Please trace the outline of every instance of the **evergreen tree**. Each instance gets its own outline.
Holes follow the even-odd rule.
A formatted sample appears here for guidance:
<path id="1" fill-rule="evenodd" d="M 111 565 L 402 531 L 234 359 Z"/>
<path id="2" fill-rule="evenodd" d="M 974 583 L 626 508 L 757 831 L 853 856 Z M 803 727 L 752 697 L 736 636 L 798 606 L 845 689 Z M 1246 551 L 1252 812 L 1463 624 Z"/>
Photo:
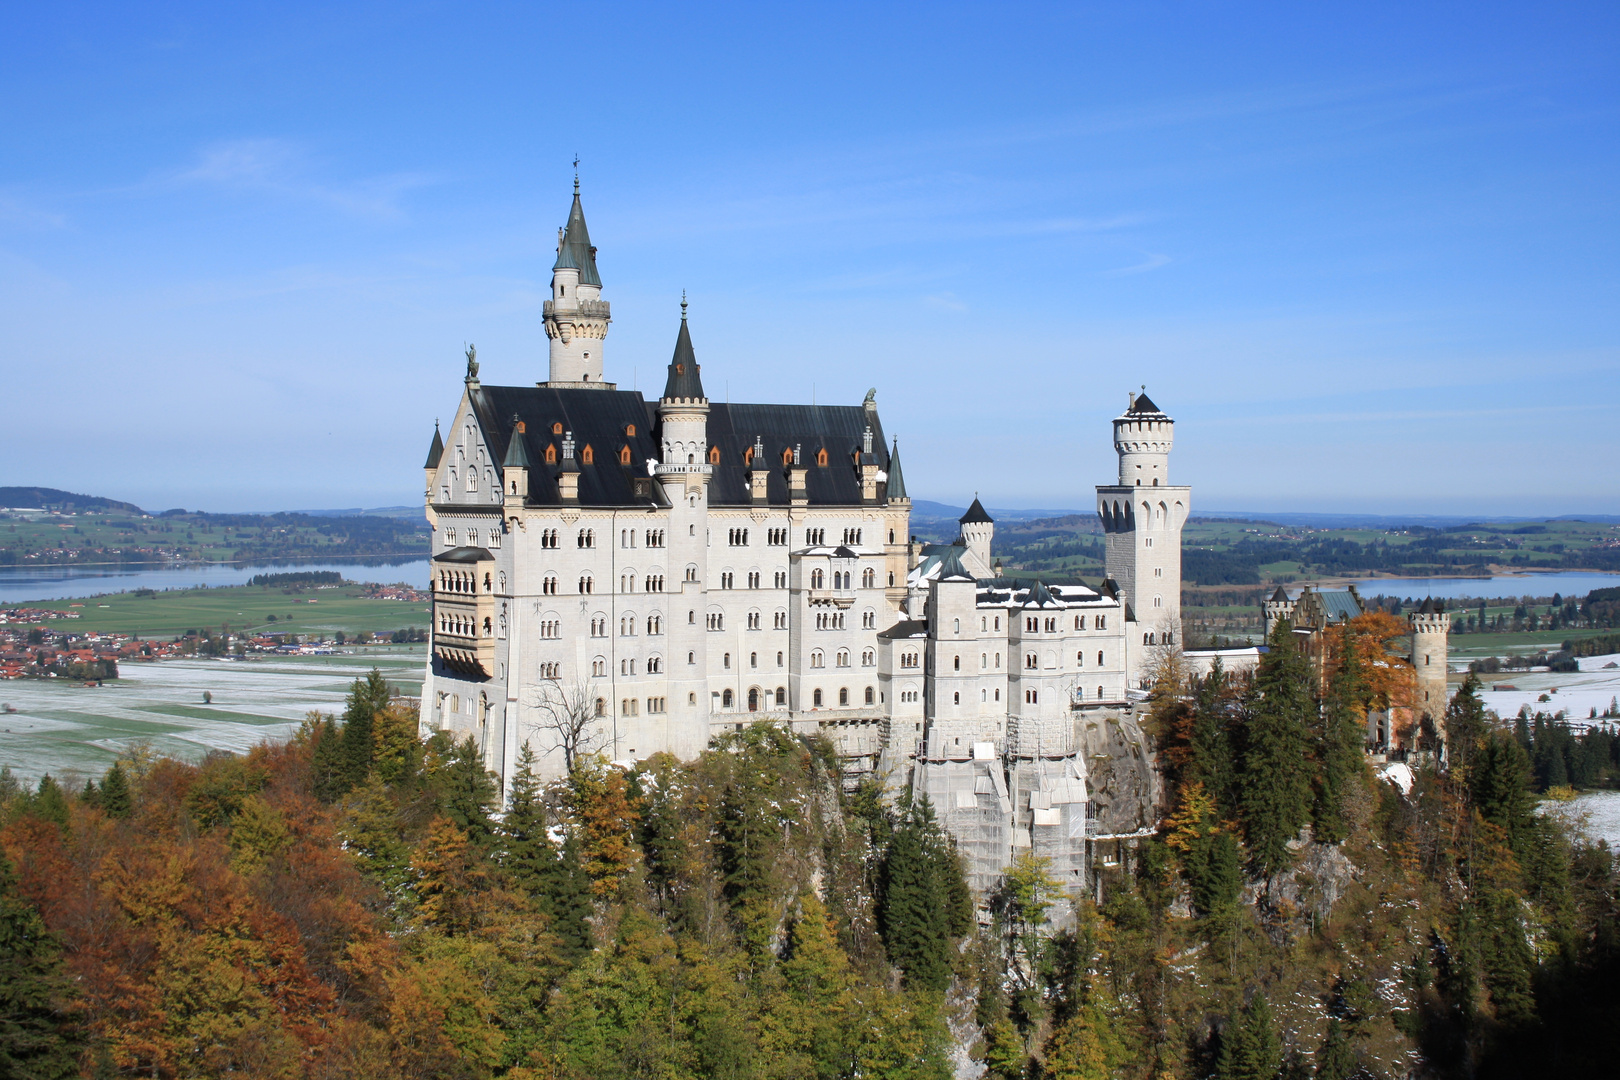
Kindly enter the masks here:
<path id="1" fill-rule="evenodd" d="M 880 882 L 880 924 L 889 956 L 903 973 L 908 988 L 942 992 L 949 982 L 951 971 L 949 952 L 949 888 L 941 878 L 938 827 L 926 796 L 914 801 L 895 830 L 883 864 Z"/>
<path id="2" fill-rule="evenodd" d="M 483 846 L 492 841 L 494 830 L 492 812 L 497 808 L 498 788 L 495 776 L 484 767 L 482 754 L 472 736 L 468 736 L 463 742 L 455 746 L 446 763 L 432 779 L 438 796 L 441 812 L 469 837 L 472 843 Z"/>
<path id="3" fill-rule="evenodd" d="M 573 960 L 589 950 L 591 943 L 588 919 L 591 913 L 589 885 L 578 866 L 577 856 L 567 861 L 550 836 L 538 782 L 533 770 L 536 758 L 528 741 L 524 743 L 512 781 L 507 813 L 501 824 L 503 867 L 512 883 L 530 896 L 537 909 L 550 919 L 550 930 L 560 939 L 563 958 Z"/>
<path id="4" fill-rule="evenodd" d="M 1349 1035 L 1337 1017 L 1329 1017 L 1327 1024 L 1326 1036 L 1316 1055 L 1315 1080 L 1352 1080 L 1356 1073 L 1357 1065 L 1354 1049 Z"/>
<path id="5" fill-rule="evenodd" d="M 1470 793 L 1474 804 L 1484 818 L 1507 832 L 1510 845 L 1516 854 L 1524 854 L 1533 832 L 1533 804 L 1529 790 L 1530 772 L 1528 756 L 1516 740 L 1500 734 L 1486 739 L 1480 744 L 1471 770 Z"/>
<path id="6" fill-rule="evenodd" d="M 1283 1062 L 1282 1047 L 1271 1010 L 1264 994 L 1256 991 L 1235 1022 L 1223 1033 L 1217 1067 L 1217 1074 L 1221 1080 L 1273 1080 L 1281 1070 Z"/>
<path id="7" fill-rule="evenodd" d="M 115 762 L 105 774 L 100 791 L 100 808 L 107 817 L 116 820 L 127 819 L 132 812 L 133 806 L 131 792 L 127 777 L 121 763 Z"/>
<path id="8" fill-rule="evenodd" d="M 1311 675 L 1309 665 L 1294 640 L 1291 623 L 1280 619 L 1256 674 L 1249 709 L 1250 713 L 1242 771 L 1242 807 L 1248 847 L 1256 874 L 1270 878 L 1289 866 L 1288 842 L 1294 839 L 1311 814 L 1309 733 L 1316 706 L 1310 692 Z"/>
<path id="9" fill-rule="evenodd" d="M 80 801 L 89 808 L 100 808 L 100 792 L 93 779 L 87 779 L 85 785 L 80 794 Z"/>
<path id="10" fill-rule="evenodd" d="M 1521 919 L 1519 898 L 1512 893 L 1499 889 L 1490 891 L 1483 904 L 1481 914 L 1480 956 L 1485 984 L 1498 1020 L 1509 1025 L 1523 1025 L 1535 1018 L 1535 1000 L 1532 984 L 1535 963 Z"/>
<path id="11" fill-rule="evenodd" d="M 1451 772 L 1467 783 L 1479 746 L 1489 736 L 1489 727 L 1484 705 L 1479 696 L 1481 684 L 1471 671 L 1448 705 L 1445 718 L 1448 766 Z"/>
<path id="12" fill-rule="evenodd" d="M 16 873 L 10 860 L 0 851 L 0 1076 L 48 1080 L 78 1076 L 77 1057 L 81 1041 L 69 1017 L 66 1006 L 73 986 L 62 970 L 61 947 L 57 937 L 48 931 L 37 910 L 18 894 Z"/>
<path id="13" fill-rule="evenodd" d="M 344 792 L 363 782 L 370 771 L 376 750 L 374 732 L 376 717 L 388 707 L 391 691 L 380 671 L 374 668 L 362 679 L 358 677 L 351 686 L 342 720 L 339 784 Z"/>
<path id="14" fill-rule="evenodd" d="M 311 768 L 311 783 L 314 796 L 324 802 L 331 802 L 346 794 L 352 785 L 348 783 L 344 746 L 334 718 L 330 716 L 321 717 L 317 714 L 312 714 L 315 718 L 312 731 Z"/>
<path id="15" fill-rule="evenodd" d="M 60 786 L 50 775 L 46 773 L 40 780 L 37 791 L 30 804 L 29 809 L 32 815 L 40 820 L 52 822 L 65 830 L 69 823 L 69 814 L 66 798 Z"/>
<path id="16" fill-rule="evenodd" d="M 1314 836 L 1321 843 L 1339 843 L 1348 837 L 1349 826 L 1345 799 L 1363 771 L 1364 720 L 1360 708 L 1366 691 L 1361 659 L 1357 650 L 1354 635 L 1347 631 L 1343 634 L 1340 664 L 1333 677 L 1321 715 L 1321 732 L 1318 742 L 1318 769 L 1313 816 Z"/>
<path id="17" fill-rule="evenodd" d="M 1236 770 L 1228 725 L 1230 718 L 1226 698 L 1228 677 L 1218 656 L 1208 676 L 1199 681 L 1196 691 L 1190 737 L 1190 756 L 1188 780 L 1201 782 L 1214 801 L 1221 818 L 1232 819 L 1238 816 Z"/>

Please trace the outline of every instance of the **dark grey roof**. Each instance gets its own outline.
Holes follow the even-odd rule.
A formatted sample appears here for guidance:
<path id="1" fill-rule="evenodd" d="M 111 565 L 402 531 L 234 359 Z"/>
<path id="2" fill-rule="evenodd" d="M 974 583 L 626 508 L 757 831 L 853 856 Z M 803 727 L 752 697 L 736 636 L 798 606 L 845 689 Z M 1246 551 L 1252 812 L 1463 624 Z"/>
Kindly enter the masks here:
<path id="1" fill-rule="evenodd" d="M 1432 614 L 1443 613 L 1445 609 L 1443 604 L 1431 597 L 1426 597 L 1425 601 L 1417 610 L 1417 614 Z"/>
<path id="2" fill-rule="evenodd" d="M 701 383 L 699 366 L 696 361 L 690 337 L 683 299 L 683 311 L 674 352 L 668 370 L 666 384 L 663 395 L 663 399 L 701 399 L 706 397 Z"/>
<path id="3" fill-rule="evenodd" d="M 436 420 L 434 433 L 424 468 L 433 469 L 437 468 L 441 459 L 444 447 L 443 441 L 440 432 L 438 423 Z"/>
<path id="4" fill-rule="evenodd" d="M 563 434 L 552 432 L 555 424 L 574 434 L 580 466 L 579 503 L 586 506 L 651 505 L 657 500 L 658 484 L 650 495 L 635 497 L 633 479 L 647 477 L 646 461 L 662 457 L 657 406 L 635 391 L 535 386 L 509 387 L 485 385 L 471 392 L 473 407 L 494 459 L 504 461 L 514 434 L 513 415 L 522 415 L 527 427 L 525 450 L 530 461 L 530 505 L 561 505 L 553 469 L 545 467 L 547 446 L 555 446 L 555 463 L 561 464 Z M 878 418 L 861 407 L 710 403 L 707 429 L 710 446 L 720 451 L 710 482 L 710 505 L 751 505 L 750 470 L 745 463 L 745 451 L 760 439 L 768 467 L 766 488 L 768 504 L 786 506 L 791 501 L 783 453 L 802 446 L 808 500 L 811 505 L 859 505 L 863 499 L 856 460 L 868 422 L 875 428 L 875 456 L 888 458 Z M 593 464 L 583 464 L 584 448 L 592 447 Z M 620 454 L 628 447 L 630 465 L 620 465 Z M 821 449 L 827 450 L 825 467 L 816 463 Z"/>
<path id="5" fill-rule="evenodd" d="M 877 638 L 890 640 L 926 636 L 927 622 L 923 620 L 902 620 L 877 634 Z"/>
<path id="6" fill-rule="evenodd" d="M 432 558 L 434 562 L 460 563 L 469 563 L 493 560 L 494 556 L 488 549 L 482 547 L 468 546 L 461 546 L 446 551 Z"/>
<path id="7" fill-rule="evenodd" d="M 980 523 L 993 523 L 993 519 L 988 515 L 978 497 L 976 496 L 972 504 L 959 520 L 959 524 Z"/>
<path id="8" fill-rule="evenodd" d="M 1126 415 L 1166 415 L 1144 392 L 1134 398 L 1131 406 L 1127 410 Z"/>
<path id="9" fill-rule="evenodd" d="M 508 440 L 508 448 L 502 463 L 502 469 L 514 467 L 528 469 L 532 467 L 526 447 L 526 440 L 521 438 L 514 438 Z M 518 416 L 514 415 L 512 419 L 512 430 L 516 431 L 520 422 Z"/>
<path id="10" fill-rule="evenodd" d="M 906 498 L 907 496 L 900 460 L 898 456 L 897 437 L 890 455 L 886 490 L 887 498 L 892 499 Z"/>
<path id="11" fill-rule="evenodd" d="M 1284 603 L 1288 602 L 1289 598 L 1284 588 L 1279 585 L 1271 598 L 1271 602 L 1278 603 Z"/>
<path id="12" fill-rule="evenodd" d="M 572 205 L 553 270 L 568 268 L 578 269 L 580 284 L 602 286 L 596 266 L 595 249 L 591 244 L 583 213 L 579 192 L 576 184 Z"/>
<path id="13" fill-rule="evenodd" d="M 564 434 L 553 431 L 557 425 L 574 436 L 579 467 L 578 503 L 602 506 L 653 505 L 654 493 L 635 497 L 633 477 L 647 477 L 646 460 L 660 456 L 660 444 L 653 430 L 656 415 L 638 392 L 583 388 L 505 387 L 485 385 L 471 393 L 472 404 L 494 458 L 505 461 L 516 432 L 511 418 L 520 414 L 526 422 L 525 452 L 531 463 L 528 502 L 533 505 L 561 505 L 554 467 L 561 465 Z M 585 447 L 592 449 L 592 464 L 583 464 Z M 624 448 L 630 449 L 628 466 L 619 464 Z"/>
<path id="14" fill-rule="evenodd" d="M 1054 604 L 1057 600 L 1041 581 L 1035 580 L 1028 588 L 1025 606 L 1042 607 Z"/>
<path id="15" fill-rule="evenodd" d="M 949 547 L 940 562 L 939 581 L 957 580 L 978 581 L 964 566 L 961 561 L 961 554 L 962 548 Z"/>

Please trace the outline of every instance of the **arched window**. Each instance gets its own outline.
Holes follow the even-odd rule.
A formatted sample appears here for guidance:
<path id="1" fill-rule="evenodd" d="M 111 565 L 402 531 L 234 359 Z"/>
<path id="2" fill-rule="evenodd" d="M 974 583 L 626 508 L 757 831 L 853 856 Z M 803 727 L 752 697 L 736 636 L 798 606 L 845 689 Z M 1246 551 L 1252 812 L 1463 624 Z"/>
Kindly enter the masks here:
<path id="1" fill-rule="evenodd" d="M 775 691 L 775 704 L 778 706 L 785 706 L 786 702 L 786 688 L 779 686 Z"/>
<path id="2" fill-rule="evenodd" d="M 849 703 L 849 693 L 847 687 L 841 687 L 839 691 L 839 706 L 847 706 Z"/>
<path id="3" fill-rule="evenodd" d="M 731 689 L 727 688 L 722 692 L 722 706 L 728 709 L 732 707 L 733 703 L 733 693 Z"/>
<path id="4" fill-rule="evenodd" d="M 960 704 L 960 693 L 956 691 L 953 695 L 953 704 L 958 705 Z"/>
<path id="5" fill-rule="evenodd" d="M 875 570 L 872 568 L 867 568 L 863 571 L 862 580 L 862 586 L 869 589 L 875 587 Z"/>
<path id="6" fill-rule="evenodd" d="M 812 571 L 812 589 L 820 589 L 824 587 L 824 572 L 819 568 Z"/>
<path id="7" fill-rule="evenodd" d="M 810 666 L 813 668 L 820 668 L 824 667 L 824 654 L 819 650 L 814 650 L 811 654 L 811 661 Z"/>
<path id="8" fill-rule="evenodd" d="M 580 458 L 582 464 L 589 465 L 594 463 L 594 454 L 592 446 L 586 443 L 581 453 Z"/>
<path id="9" fill-rule="evenodd" d="M 636 425 L 632 423 L 626 425 L 625 431 L 624 433 L 627 438 L 633 438 L 636 434 Z"/>
<path id="10" fill-rule="evenodd" d="M 712 447 L 709 453 L 709 462 L 712 466 L 720 464 L 721 454 L 719 447 L 717 445 Z"/>
<path id="11" fill-rule="evenodd" d="M 875 702 L 875 689 L 869 685 L 864 692 L 864 703 L 867 705 L 873 705 Z"/>
<path id="12" fill-rule="evenodd" d="M 556 444 L 549 444 L 545 450 L 544 457 L 547 464 L 556 464 L 558 459 L 558 454 Z"/>
<path id="13" fill-rule="evenodd" d="M 953 670 L 960 671 L 960 656 L 958 655 L 953 658 Z"/>
<path id="14" fill-rule="evenodd" d="M 632 459 L 630 446 L 626 445 L 621 448 L 619 456 L 620 464 L 624 466 L 630 466 Z"/>
<path id="15" fill-rule="evenodd" d="M 560 422 L 555 422 L 552 426 L 552 431 L 554 435 L 562 435 L 564 431 L 564 425 Z"/>
<path id="16" fill-rule="evenodd" d="M 759 692 L 758 688 L 750 688 L 748 695 L 748 711 L 758 711 L 760 706 L 759 699 Z"/>
<path id="17" fill-rule="evenodd" d="M 816 707 L 821 707 L 823 702 L 823 693 L 821 689 L 818 688 L 813 691 L 813 705 Z"/>

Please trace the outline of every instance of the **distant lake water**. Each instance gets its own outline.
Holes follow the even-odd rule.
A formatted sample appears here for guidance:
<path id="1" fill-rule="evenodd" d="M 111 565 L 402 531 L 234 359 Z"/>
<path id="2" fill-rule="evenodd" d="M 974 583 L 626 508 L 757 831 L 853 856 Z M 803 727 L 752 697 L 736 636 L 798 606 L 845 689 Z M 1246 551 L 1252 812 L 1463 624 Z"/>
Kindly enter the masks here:
<path id="1" fill-rule="evenodd" d="M 159 590 L 241 585 L 257 574 L 286 572 L 337 571 L 350 580 L 388 584 L 403 582 L 424 589 L 429 583 L 429 566 L 426 557 L 390 559 L 358 559 L 350 561 L 293 561 L 252 565 L 216 563 L 152 567 L 75 566 L 59 567 L 0 567 L 0 606 L 35 600 L 54 600 L 85 597 L 144 588 Z"/>
<path id="2" fill-rule="evenodd" d="M 1438 599 L 1456 599 L 1466 597 L 1481 599 L 1517 598 L 1524 595 L 1549 597 L 1556 593 L 1569 597 L 1583 596 L 1592 590 L 1620 586 L 1620 574 L 1578 571 L 1497 575 L 1486 578 L 1449 577 L 1361 579 L 1352 582 L 1364 598 L 1382 595 L 1420 600 L 1431 596 Z M 1299 585 L 1290 585 L 1290 591 L 1298 590 Z"/>

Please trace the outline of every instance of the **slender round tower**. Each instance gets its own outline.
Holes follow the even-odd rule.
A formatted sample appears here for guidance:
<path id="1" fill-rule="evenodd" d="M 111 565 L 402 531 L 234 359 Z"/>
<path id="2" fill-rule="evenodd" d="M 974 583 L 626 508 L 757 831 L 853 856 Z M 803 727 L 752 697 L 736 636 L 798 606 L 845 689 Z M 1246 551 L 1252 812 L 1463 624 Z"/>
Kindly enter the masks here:
<path id="1" fill-rule="evenodd" d="M 1411 632 L 1411 661 L 1416 673 L 1416 697 L 1413 710 L 1418 717 L 1427 712 L 1443 739 L 1445 714 L 1448 702 L 1447 678 L 1450 619 L 1442 602 L 1428 597 L 1418 609 L 1407 614 Z"/>
<path id="2" fill-rule="evenodd" d="M 1181 531 L 1190 509 L 1190 487 L 1169 485 L 1168 460 L 1174 437 L 1174 421 L 1144 394 L 1131 394 L 1127 410 L 1113 421 L 1114 443 L 1119 459 L 1119 484 L 1097 488 L 1099 513 L 1106 537 L 1105 574 L 1118 585 L 1136 625 L 1127 646 L 1180 645 Z"/>
<path id="3" fill-rule="evenodd" d="M 559 230 L 557 258 L 553 266 L 552 298 L 543 305 L 546 332 L 550 343 L 550 366 L 549 385 L 613 389 L 613 384 L 604 383 L 603 347 L 610 320 L 610 304 L 601 299 L 601 282 L 582 209 L 577 175 L 573 200 L 567 224 Z"/>

